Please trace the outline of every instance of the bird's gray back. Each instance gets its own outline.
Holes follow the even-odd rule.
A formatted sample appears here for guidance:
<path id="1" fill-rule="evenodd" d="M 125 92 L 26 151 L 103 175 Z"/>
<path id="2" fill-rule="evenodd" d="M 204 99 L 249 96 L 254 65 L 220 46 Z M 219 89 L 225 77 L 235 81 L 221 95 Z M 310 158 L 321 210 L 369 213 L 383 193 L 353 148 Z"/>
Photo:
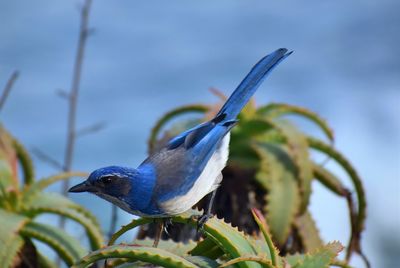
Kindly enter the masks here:
<path id="1" fill-rule="evenodd" d="M 163 193 L 167 193 L 172 196 L 184 194 L 189 190 L 195 179 L 201 172 L 195 162 L 196 158 L 192 156 L 191 150 L 187 150 L 183 147 L 178 147 L 178 148 L 171 150 L 164 148 L 148 157 L 143 164 L 151 164 L 155 170 L 156 176 L 156 182 L 153 194 L 156 197 L 164 200 Z"/>

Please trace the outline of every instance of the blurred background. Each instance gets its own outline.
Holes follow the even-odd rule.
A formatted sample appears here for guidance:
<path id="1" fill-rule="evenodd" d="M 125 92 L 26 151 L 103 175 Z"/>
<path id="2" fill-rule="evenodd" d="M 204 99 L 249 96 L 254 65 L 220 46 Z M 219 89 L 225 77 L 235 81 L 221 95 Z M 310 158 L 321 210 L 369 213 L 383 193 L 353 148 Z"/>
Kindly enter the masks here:
<path id="1" fill-rule="evenodd" d="M 286 47 L 296 52 L 272 74 L 256 94 L 256 103 L 283 102 L 306 107 L 318 113 L 328 121 L 335 131 L 337 149 L 349 158 L 364 180 L 368 201 L 368 219 L 363 241 L 364 250 L 374 267 L 392 267 L 400 262 L 400 94 L 400 54 L 399 50 L 400 2 L 395 0 L 331 1 L 267 1 L 255 0 L 186 2 L 182 1 L 147 1 L 143 2 L 94 0 L 89 22 L 94 31 L 88 40 L 78 106 L 78 127 L 85 127 L 97 122 L 106 122 L 106 128 L 96 133 L 81 138 L 77 141 L 73 169 L 88 171 L 107 165 L 115 164 L 135 167 L 145 158 L 147 138 L 154 123 L 161 115 L 170 109 L 183 104 L 216 102 L 217 98 L 207 90 L 214 86 L 229 95 L 248 71 L 261 57 L 280 47 Z M 56 94 L 57 89 L 70 90 L 79 26 L 80 1 L 61 1 L 39 0 L 34 2 L 18 0 L 9 1 L 1 0 L 0 5 L 0 86 L 4 85 L 13 70 L 20 70 L 20 75 L 1 114 L 1 122 L 29 149 L 38 148 L 62 162 L 66 135 L 67 102 Z M 310 206 L 325 241 L 338 240 L 346 242 L 349 234 L 346 203 L 316 184 Z M 105 230 L 109 228 L 111 208 L 109 203 L 93 196 L 83 194 L 70 197 L 91 209 L 100 219 Z M 35 157 L 38 177 L 57 173 L 57 170 Z M 129 222 L 132 216 L 119 210 L 118 226 Z M 361 261 L 354 256 L 353 266 L 362 267 Z M 306 131 L 313 133 L 316 129 L 303 125 Z"/>

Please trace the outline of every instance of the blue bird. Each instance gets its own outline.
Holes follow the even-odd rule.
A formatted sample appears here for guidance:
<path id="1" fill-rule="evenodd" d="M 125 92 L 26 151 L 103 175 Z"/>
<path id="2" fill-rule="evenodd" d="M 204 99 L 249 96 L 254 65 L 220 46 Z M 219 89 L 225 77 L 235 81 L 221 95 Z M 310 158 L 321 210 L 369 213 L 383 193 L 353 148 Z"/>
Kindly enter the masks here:
<path id="1" fill-rule="evenodd" d="M 202 226 L 211 215 L 211 209 L 216 190 L 222 179 L 221 171 L 225 167 L 228 159 L 230 131 L 236 124 L 238 115 L 265 78 L 279 63 L 292 53 L 286 49 L 282 48 L 264 57 L 255 65 L 229 98 L 215 117 L 211 120 L 196 126 L 174 137 L 162 148 L 148 157 L 137 169 L 115 166 L 111 166 L 98 169 L 91 173 L 87 180 L 70 188 L 68 192 L 90 192 L 116 205 L 131 214 L 146 217 L 168 217 L 182 213 L 190 209 L 206 195 L 212 193 L 208 206 L 203 215 L 198 220 L 198 224 Z"/>

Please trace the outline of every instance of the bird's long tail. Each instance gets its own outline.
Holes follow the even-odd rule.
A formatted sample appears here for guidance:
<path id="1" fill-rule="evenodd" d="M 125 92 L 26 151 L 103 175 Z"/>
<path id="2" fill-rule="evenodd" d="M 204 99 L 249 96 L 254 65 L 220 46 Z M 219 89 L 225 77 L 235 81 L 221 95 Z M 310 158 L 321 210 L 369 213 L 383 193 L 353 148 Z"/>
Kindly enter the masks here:
<path id="1" fill-rule="evenodd" d="M 235 90 L 220 110 L 215 118 L 217 121 L 224 122 L 228 121 L 235 120 L 238 115 L 244 107 L 248 102 L 259 86 L 272 70 L 282 61 L 293 52 L 288 52 L 288 50 L 284 48 L 281 48 L 268 55 L 263 58 L 253 67 L 249 73 L 243 80 Z"/>

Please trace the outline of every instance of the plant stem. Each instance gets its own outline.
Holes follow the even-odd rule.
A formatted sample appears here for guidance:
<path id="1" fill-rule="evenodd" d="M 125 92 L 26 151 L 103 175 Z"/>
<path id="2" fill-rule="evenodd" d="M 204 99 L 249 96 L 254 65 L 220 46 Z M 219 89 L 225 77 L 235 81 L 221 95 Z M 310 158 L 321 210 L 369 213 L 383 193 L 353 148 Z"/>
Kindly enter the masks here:
<path id="1" fill-rule="evenodd" d="M 2 90 L 2 94 L 0 98 L 0 112 L 4 106 L 6 100 L 12 88 L 14 83 L 18 77 L 19 76 L 19 72 L 18 71 L 14 71 L 11 75 L 6 84 L 3 91 Z"/>
<path id="2" fill-rule="evenodd" d="M 113 205 L 112 206 L 111 219 L 109 232 L 108 236 L 110 241 L 112 237 L 116 230 L 116 224 L 118 220 L 118 210 L 117 206 Z"/>

